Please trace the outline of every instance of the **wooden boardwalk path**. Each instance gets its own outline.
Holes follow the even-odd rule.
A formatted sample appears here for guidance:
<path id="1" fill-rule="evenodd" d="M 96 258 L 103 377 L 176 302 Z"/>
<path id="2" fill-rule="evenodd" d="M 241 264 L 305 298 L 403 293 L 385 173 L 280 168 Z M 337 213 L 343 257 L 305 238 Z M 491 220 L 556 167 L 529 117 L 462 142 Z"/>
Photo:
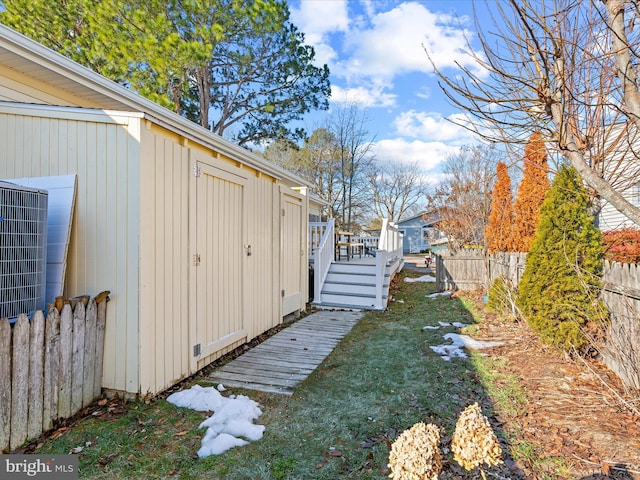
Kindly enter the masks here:
<path id="1" fill-rule="evenodd" d="M 293 394 L 295 387 L 305 379 L 333 350 L 338 343 L 353 327 L 364 313 L 353 311 L 318 311 L 294 323 L 229 363 L 212 372 L 208 377 L 214 382 L 229 387 L 237 387 L 273 393 L 279 393 L 289 395 Z"/>

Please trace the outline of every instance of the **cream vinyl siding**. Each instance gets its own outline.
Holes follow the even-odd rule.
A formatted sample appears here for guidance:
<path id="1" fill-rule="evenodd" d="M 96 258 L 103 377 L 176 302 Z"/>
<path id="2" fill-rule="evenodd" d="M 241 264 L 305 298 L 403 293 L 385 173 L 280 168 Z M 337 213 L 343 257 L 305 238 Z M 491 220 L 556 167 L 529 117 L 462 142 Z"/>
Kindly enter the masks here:
<path id="1" fill-rule="evenodd" d="M 23 108 L 0 106 L 0 141 L 5 148 L 0 149 L 0 178 L 11 178 L 77 174 L 77 192 L 72 227 L 64 292 L 69 297 L 84 294 L 95 294 L 106 289 L 112 292 L 106 321 L 103 387 L 136 392 L 139 384 L 138 365 L 138 274 L 137 267 L 139 244 L 138 228 L 139 222 L 138 196 L 139 172 L 139 118 L 86 111 L 82 119 L 74 119 L 73 112 L 62 109 L 27 107 Z"/>
<path id="2" fill-rule="evenodd" d="M 64 291 L 66 297 L 111 290 L 106 322 L 103 388 L 133 394 L 156 394 L 238 346 L 282 322 L 283 315 L 281 290 L 292 291 L 297 287 L 305 298 L 307 257 L 301 256 L 298 268 L 290 260 L 283 269 L 283 236 L 290 237 L 282 222 L 283 199 L 293 187 L 305 187 L 303 180 L 79 65 L 0 25 L 0 179 L 75 174 L 78 180 Z M 197 187 L 202 177 L 193 176 L 196 163 L 243 178 L 243 237 L 239 252 L 242 261 L 233 268 L 224 268 L 219 278 L 230 279 L 234 289 L 221 295 L 238 294 L 239 301 L 230 310 L 240 310 L 241 332 L 227 337 L 220 348 L 194 356 L 194 346 L 215 343 L 216 328 L 224 335 L 224 311 L 198 318 L 198 312 L 220 299 L 211 298 L 213 279 L 193 265 L 193 255 L 198 254 L 197 222 L 205 222 L 207 230 L 221 235 L 212 247 L 224 242 L 224 229 L 215 221 L 234 210 L 238 199 L 220 197 L 227 207 L 208 211 L 198 204 Z M 309 200 L 301 201 L 301 239 L 306 237 Z M 223 262 L 228 251 L 216 251 L 217 262 Z M 287 310 L 296 307 L 297 300 L 288 304 Z M 245 255 L 250 244 L 251 256 Z"/>
<path id="3" fill-rule="evenodd" d="M 140 393 L 157 393 L 190 374 L 188 359 L 189 299 L 189 202 L 189 151 L 180 141 L 179 137 L 144 120 L 142 131 L 142 145 L 140 169 L 140 271 L 140 305 L 139 309 L 140 335 Z"/>
<path id="4" fill-rule="evenodd" d="M 281 256 L 280 263 L 282 271 L 281 278 L 281 287 L 284 295 L 281 294 L 282 300 L 282 314 L 286 315 L 304 308 L 307 290 L 305 286 L 306 280 L 303 276 L 303 272 L 301 268 L 301 258 L 307 258 L 306 251 L 307 235 L 305 229 L 306 221 L 305 196 L 282 187 L 280 204 L 281 212 Z"/>
<path id="5" fill-rule="evenodd" d="M 247 326 L 248 337 L 251 339 L 277 325 L 281 322 L 279 295 L 279 255 L 278 246 L 279 238 L 278 193 L 279 189 L 278 185 L 272 177 L 254 171 L 248 178 L 251 189 L 248 200 L 249 204 L 248 215 L 248 240 L 251 245 L 252 255 L 248 259 L 246 277 L 247 293 L 245 299 L 245 313 L 248 319 Z"/>

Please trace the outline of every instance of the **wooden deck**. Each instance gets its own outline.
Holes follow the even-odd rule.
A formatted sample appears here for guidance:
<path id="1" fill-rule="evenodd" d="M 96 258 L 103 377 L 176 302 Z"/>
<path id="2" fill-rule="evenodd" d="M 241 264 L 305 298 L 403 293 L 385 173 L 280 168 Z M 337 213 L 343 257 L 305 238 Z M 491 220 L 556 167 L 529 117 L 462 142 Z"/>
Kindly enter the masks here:
<path id="1" fill-rule="evenodd" d="M 314 371 L 361 318 L 362 312 L 346 311 L 320 311 L 312 314 L 298 321 L 224 366 L 211 373 L 209 379 L 226 387 L 236 387 L 273 393 L 292 395 L 296 386 L 306 379 L 309 374 Z"/>

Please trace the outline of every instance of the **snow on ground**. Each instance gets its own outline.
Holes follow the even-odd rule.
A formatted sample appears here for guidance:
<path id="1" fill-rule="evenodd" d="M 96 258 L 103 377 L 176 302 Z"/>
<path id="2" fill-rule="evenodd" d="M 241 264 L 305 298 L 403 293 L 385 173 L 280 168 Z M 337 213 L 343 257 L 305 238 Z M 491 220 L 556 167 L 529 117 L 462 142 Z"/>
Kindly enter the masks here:
<path id="1" fill-rule="evenodd" d="M 425 275 L 420 277 L 414 278 L 405 277 L 404 280 L 406 282 L 436 282 L 436 278 L 433 276 L 429 275 Z"/>
<path id="2" fill-rule="evenodd" d="M 502 342 L 480 341 L 474 339 L 468 336 L 455 333 L 449 333 L 444 335 L 444 338 L 451 341 L 453 343 L 434 346 L 429 346 L 433 351 L 440 355 L 443 360 L 448 361 L 455 357 L 466 358 L 468 354 L 463 350 L 466 348 L 477 350 L 494 347 L 502 345 Z"/>
<path id="3" fill-rule="evenodd" d="M 453 326 L 457 328 L 463 328 L 467 326 L 468 324 L 463 323 L 459 322 L 446 322 L 438 321 L 439 325 L 443 327 Z"/>
<path id="4" fill-rule="evenodd" d="M 243 395 L 224 397 L 213 387 L 203 387 L 195 385 L 189 389 L 176 392 L 168 397 L 167 401 L 179 407 L 190 408 L 199 411 L 214 411 L 213 415 L 201 423 L 199 428 L 207 428 L 197 455 L 201 457 L 220 454 L 236 446 L 242 446 L 262 438 L 265 426 L 253 424 L 253 420 L 257 419 L 262 413 L 258 403 Z M 222 391 L 224 387 L 219 384 L 218 389 Z"/>
<path id="5" fill-rule="evenodd" d="M 450 296 L 454 293 L 451 291 L 446 291 L 442 292 L 439 292 L 428 295 L 426 295 L 426 298 L 435 298 L 443 296 Z"/>
<path id="6" fill-rule="evenodd" d="M 452 326 L 458 328 L 463 328 L 469 325 L 464 323 L 458 322 L 446 322 L 438 321 L 439 325 L 428 325 L 424 327 L 423 326 L 423 330 L 437 330 L 441 328 L 442 327 L 448 327 Z"/>

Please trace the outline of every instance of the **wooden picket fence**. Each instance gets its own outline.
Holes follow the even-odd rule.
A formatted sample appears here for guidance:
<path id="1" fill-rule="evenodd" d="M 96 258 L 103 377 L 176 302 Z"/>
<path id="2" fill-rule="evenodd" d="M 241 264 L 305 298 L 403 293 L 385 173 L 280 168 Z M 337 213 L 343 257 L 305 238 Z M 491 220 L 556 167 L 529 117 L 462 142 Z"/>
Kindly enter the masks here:
<path id="1" fill-rule="evenodd" d="M 640 267 L 635 264 L 627 264 L 605 261 L 602 278 L 603 286 L 602 298 L 609 311 L 610 322 L 605 340 L 600 350 L 603 361 L 609 369 L 616 373 L 626 386 L 635 390 L 640 390 Z M 526 253 L 508 253 L 500 252 L 487 256 L 479 249 L 458 250 L 455 255 L 436 256 L 436 285 L 441 290 L 482 290 L 486 292 L 495 279 L 502 275 L 508 280 L 513 287 L 517 286 L 525 267 Z"/>
<path id="2" fill-rule="evenodd" d="M 101 395 L 104 337 L 108 292 L 104 292 L 93 299 L 81 297 L 61 307 L 61 312 L 54 306 L 50 306 L 46 319 L 42 311 L 37 311 L 31 320 L 24 314 L 20 315 L 12 326 L 6 318 L 0 320 L 0 451 L 10 451 L 20 447 L 28 440 L 36 438 L 53 427 L 56 420 L 70 417 L 92 402 Z"/>

